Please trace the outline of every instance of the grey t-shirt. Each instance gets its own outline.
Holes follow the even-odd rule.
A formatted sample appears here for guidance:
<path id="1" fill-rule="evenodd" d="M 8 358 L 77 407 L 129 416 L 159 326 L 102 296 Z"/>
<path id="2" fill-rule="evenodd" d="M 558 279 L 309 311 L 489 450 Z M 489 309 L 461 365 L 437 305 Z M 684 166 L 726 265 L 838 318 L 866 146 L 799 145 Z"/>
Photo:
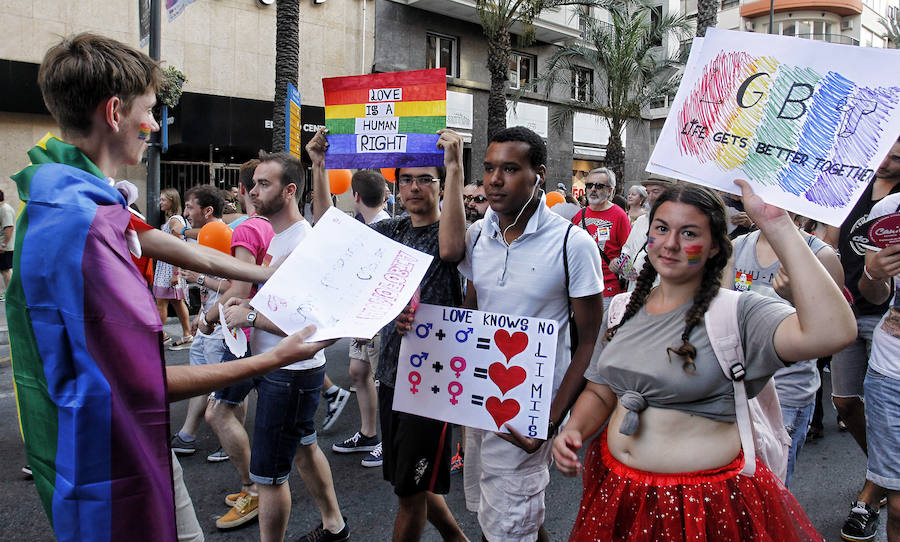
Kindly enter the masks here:
<path id="1" fill-rule="evenodd" d="M 788 303 L 775 292 L 773 285 L 774 278 L 780 267 L 780 261 L 764 268 L 758 261 L 756 254 L 756 247 L 760 234 L 758 230 L 734 239 L 734 289 L 740 291 L 752 291 L 780 301 L 786 304 Z M 796 408 L 805 407 L 813 401 L 821 382 L 815 360 L 805 360 L 780 369 L 774 375 L 777 394 L 781 404 Z M 830 245 L 811 235 L 805 239 L 815 255 Z"/>
<path id="2" fill-rule="evenodd" d="M 584 376 L 593 382 L 609 385 L 619 399 L 627 392 L 642 396 L 649 406 L 679 410 L 718 421 L 732 422 L 736 420 L 732 383 L 722 371 L 711 346 L 705 326 L 695 326 L 690 335 L 690 341 L 697 350 L 694 373 L 683 370 L 684 360 L 675 354 L 668 356 L 667 347 L 677 348 L 681 344 L 685 315 L 693 302 L 689 302 L 664 314 L 649 314 L 644 306 L 621 326 L 608 344 L 603 341 L 608 326 L 604 320 L 591 362 Z M 795 310 L 791 306 L 750 292 L 743 294 L 738 301 L 738 321 L 744 350 L 746 374 L 745 381 L 749 397 L 754 397 L 777 369 L 784 367 L 774 348 L 774 334 L 777 326 Z"/>

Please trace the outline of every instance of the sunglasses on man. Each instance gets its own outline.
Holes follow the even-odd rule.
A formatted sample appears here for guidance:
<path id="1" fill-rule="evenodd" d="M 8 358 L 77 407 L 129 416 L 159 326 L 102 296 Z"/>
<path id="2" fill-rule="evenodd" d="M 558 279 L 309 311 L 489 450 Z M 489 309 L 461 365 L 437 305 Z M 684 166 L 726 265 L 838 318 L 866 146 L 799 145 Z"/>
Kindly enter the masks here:
<path id="1" fill-rule="evenodd" d="M 486 197 L 481 195 L 473 196 L 469 195 L 465 195 L 464 194 L 463 199 L 465 203 L 471 202 L 478 203 L 482 203 L 486 202 Z"/>
<path id="2" fill-rule="evenodd" d="M 594 183 L 586 182 L 585 185 L 586 189 L 589 190 L 595 189 L 600 190 L 606 189 L 612 187 L 608 184 L 598 183 Z"/>

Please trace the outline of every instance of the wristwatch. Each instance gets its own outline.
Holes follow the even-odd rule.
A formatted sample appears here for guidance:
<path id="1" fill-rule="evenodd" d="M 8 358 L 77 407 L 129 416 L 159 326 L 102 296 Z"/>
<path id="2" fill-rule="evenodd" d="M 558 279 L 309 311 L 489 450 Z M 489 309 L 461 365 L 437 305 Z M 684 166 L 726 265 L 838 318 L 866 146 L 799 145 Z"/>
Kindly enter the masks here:
<path id="1" fill-rule="evenodd" d="M 196 283 L 201 286 L 204 284 L 205 276 L 206 275 L 201 274 L 197 276 Z"/>
<path id="2" fill-rule="evenodd" d="M 252 311 L 248 313 L 246 318 L 250 328 L 255 326 L 255 321 L 257 317 L 257 313 L 253 311 Z"/>

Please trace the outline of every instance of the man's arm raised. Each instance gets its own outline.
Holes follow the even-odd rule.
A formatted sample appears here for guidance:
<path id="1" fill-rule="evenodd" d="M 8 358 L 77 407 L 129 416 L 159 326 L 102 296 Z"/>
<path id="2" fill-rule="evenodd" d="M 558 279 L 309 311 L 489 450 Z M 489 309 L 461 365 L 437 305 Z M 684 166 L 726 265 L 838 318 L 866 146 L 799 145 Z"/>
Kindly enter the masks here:
<path id="1" fill-rule="evenodd" d="M 328 145 L 326 137 L 327 129 L 320 128 L 306 146 L 307 152 L 312 162 L 313 183 L 314 197 L 313 203 L 314 213 L 314 220 L 317 222 L 326 211 L 333 205 L 330 196 L 330 187 L 324 163 L 325 155 Z"/>
<path id="2" fill-rule="evenodd" d="M 465 248 L 466 226 L 462 195 L 464 178 L 462 157 L 463 153 L 463 142 L 460 135 L 449 129 L 439 130 L 440 137 L 437 143 L 437 147 L 444 149 L 444 159 L 446 174 L 446 179 L 443 194 L 443 203 L 439 228 L 439 240 L 440 256 L 442 260 L 450 262 L 459 262 L 465 255 Z"/>

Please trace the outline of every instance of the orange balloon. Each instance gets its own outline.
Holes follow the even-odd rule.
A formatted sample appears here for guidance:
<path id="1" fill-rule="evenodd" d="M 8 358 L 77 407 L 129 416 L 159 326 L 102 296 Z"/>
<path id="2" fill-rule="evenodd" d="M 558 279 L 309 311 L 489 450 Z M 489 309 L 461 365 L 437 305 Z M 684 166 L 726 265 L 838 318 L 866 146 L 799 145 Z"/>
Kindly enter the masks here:
<path id="1" fill-rule="evenodd" d="M 552 207 L 557 204 L 565 202 L 565 197 L 557 191 L 552 191 L 546 194 L 546 204 L 548 207 Z"/>
<path id="2" fill-rule="evenodd" d="M 203 226 L 200 230 L 198 237 L 199 244 L 218 250 L 226 254 L 231 254 L 231 247 L 232 231 L 230 227 L 223 222 L 210 222 Z"/>
<path id="3" fill-rule="evenodd" d="M 394 183 L 396 179 L 396 168 L 381 168 L 380 171 L 381 173 L 388 182 Z"/>
<path id="4" fill-rule="evenodd" d="M 352 175 L 349 169 L 333 169 L 328 171 L 330 190 L 331 194 L 341 194 L 345 192 L 350 188 Z"/>

